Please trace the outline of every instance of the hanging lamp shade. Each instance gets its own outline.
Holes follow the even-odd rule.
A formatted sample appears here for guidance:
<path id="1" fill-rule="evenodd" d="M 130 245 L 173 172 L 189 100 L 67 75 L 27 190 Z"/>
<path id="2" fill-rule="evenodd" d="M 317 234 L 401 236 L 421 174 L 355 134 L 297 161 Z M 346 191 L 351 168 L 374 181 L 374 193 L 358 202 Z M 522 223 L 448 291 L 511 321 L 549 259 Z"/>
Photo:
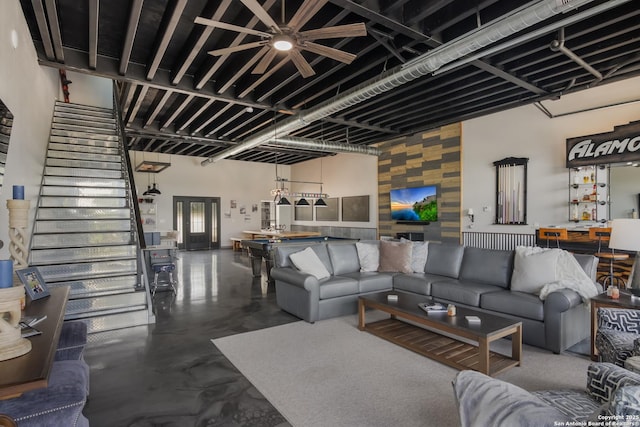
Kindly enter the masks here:
<path id="1" fill-rule="evenodd" d="M 291 203 L 285 196 L 281 197 L 277 204 L 277 205 L 282 206 L 290 206 L 291 204 Z"/>
<path id="2" fill-rule="evenodd" d="M 151 191 L 151 187 L 149 184 L 147 190 L 142 194 L 144 195 L 148 195 L 152 194 Z"/>
<path id="3" fill-rule="evenodd" d="M 317 207 L 327 207 L 327 203 L 321 198 L 320 198 L 318 199 L 317 199 L 314 205 Z"/>
<path id="4" fill-rule="evenodd" d="M 295 205 L 298 206 L 310 206 L 309 202 L 304 198 L 302 198 L 298 200 Z"/>
<path id="5" fill-rule="evenodd" d="M 152 187 L 149 191 L 148 189 L 148 194 L 156 195 L 160 195 L 161 193 L 159 189 L 157 189 L 156 184 L 157 183 L 153 183 L 153 189 Z"/>

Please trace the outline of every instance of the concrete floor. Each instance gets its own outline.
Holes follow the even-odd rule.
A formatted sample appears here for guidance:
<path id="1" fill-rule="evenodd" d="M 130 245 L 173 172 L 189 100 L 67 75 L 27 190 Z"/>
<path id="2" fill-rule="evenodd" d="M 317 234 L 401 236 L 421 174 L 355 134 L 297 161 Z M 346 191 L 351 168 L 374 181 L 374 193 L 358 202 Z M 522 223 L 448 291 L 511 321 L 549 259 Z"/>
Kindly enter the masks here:
<path id="1" fill-rule="evenodd" d="M 155 299 L 156 324 L 92 335 L 85 351 L 85 358 L 91 369 L 91 383 L 89 400 L 84 411 L 92 427 L 141 426 L 185 427 L 190 426 L 282 426 L 289 425 L 274 407 L 258 392 L 212 344 L 211 339 L 292 322 L 298 319 L 281 311 L 276 305 L 274 286 L 266 284 L 265 276 L 253 279 L 248 256 L 224 248 L 214 251 L 178 252 L 177 270 L 178 288 L 177 297 L 169 292 L 158 292 Z"/>

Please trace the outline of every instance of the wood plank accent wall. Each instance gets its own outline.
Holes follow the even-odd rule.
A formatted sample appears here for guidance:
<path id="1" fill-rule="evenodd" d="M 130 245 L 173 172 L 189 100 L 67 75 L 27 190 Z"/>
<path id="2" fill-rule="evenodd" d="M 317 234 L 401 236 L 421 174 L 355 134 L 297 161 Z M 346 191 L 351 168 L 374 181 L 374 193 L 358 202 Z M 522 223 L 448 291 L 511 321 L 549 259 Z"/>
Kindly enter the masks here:
<path id="1" fill-rule="evenodd" d="M 461 204 L 462 200 L 461 187 L 462 182 L 461 169 L 461 122 L 423 133 L 384 142 L 378 145 L 382 152 L 378 162 L 378 190 L 379 236 L 394 236 L 401 232 L 413 232 L 424 233 L 425 239 L 452 243 L 460 243 L 461 235 Z M 390 201 L 390 189 L 415 187 L 437 184 L 441 187 L 438 196 L 438 210 L 439 220 L 428 225 L 403 225 L 391 220 Z"/>

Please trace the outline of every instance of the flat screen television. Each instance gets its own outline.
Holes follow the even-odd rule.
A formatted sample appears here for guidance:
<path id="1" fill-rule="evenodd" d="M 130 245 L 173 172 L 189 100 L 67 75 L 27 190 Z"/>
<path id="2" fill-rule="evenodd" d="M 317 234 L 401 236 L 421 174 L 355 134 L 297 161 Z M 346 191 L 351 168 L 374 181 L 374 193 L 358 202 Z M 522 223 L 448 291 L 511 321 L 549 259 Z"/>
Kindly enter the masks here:
<path id="1" fill-rule="evenodd" d="M 437 185 L 430 185 L 428 186 L 414 187 L 410 188 L 394 189 L 390 190 L 391 214 L 392 220 L 404 223 L 411 223 L 413 222 L 426 223 L 437 221 L 438 217 L 437 190 Z"/>

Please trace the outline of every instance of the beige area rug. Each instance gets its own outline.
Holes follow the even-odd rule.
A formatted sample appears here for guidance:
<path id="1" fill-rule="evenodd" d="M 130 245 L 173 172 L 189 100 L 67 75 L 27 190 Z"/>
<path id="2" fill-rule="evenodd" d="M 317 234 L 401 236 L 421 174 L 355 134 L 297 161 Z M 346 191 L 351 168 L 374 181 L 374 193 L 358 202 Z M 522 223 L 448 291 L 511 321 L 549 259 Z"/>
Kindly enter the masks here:
<path id="1" fill-rule="evenodd" d="M 417 426 L 459 426 L 457 410 L 452 388 L 452 381 L 458 371 L 357 329 L 357 316 L 340 317 L 310 324 L 302 321 L 266 329 L 211 340 L 239 370 L 281 413 L 295 427 Z M 586 369 L 590 362 L 587 358 L 568 354 L 557 355 L 534 347 L 524 346 L 523 366 L 510 369 L 496 377 L 531 390 L 571 388 L 584 390 L 586 383 Z M 491 348 L 509 354 L 511 345 L 509 341 L 499 341 Z"/>

